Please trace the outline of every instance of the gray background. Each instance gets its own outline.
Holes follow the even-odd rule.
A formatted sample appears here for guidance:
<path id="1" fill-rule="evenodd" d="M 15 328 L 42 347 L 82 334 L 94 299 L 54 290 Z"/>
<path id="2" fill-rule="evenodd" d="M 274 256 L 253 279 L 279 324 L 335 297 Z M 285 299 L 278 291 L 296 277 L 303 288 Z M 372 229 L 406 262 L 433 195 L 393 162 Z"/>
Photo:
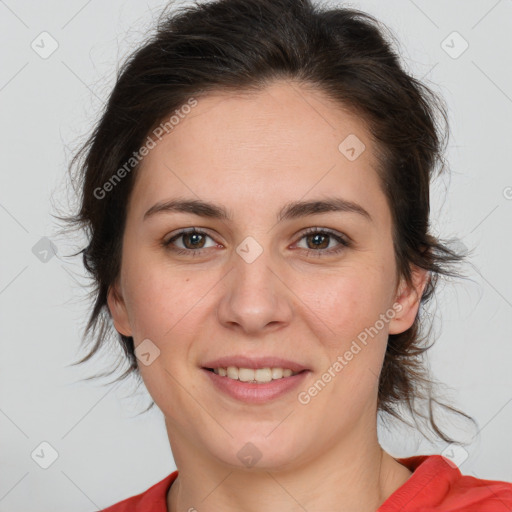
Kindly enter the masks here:
<path id="1" fill-rule="evenodd" d="M 0 221 L 2 236 L 0 287 L 0 432 L 0 512 L 93 511 L 145 490 L 175 469 L 160 411 L 137 416 L 149 403 L 147 392 L 130 381 L 113 387 L 83 378 L 107 367 L 115 352 L 80 368 L 68 366 L 81 355 L 80 339 L 88 312 L 81 259 L 63 257 L 80 247 L 80 240 L 60 237 L 50 213 L 68 212 L 74 199 L 65 172 L 71 156 L 92 127 L 113 84 L 118 63 L 143 39 L 165 2 L 132 0 L 47 1 L 0 0 L 0 123 L 2 150 L 0 196 Z M 440 287 L 435 313 L 439 338 L 429 356 L 434 374 L 443 384 L 440 392 L 478 420 L 480 433 L 463 451 L 453 451 L 444 443 L 424 444 L 413 432 L 394 434 L 381 430 L 383 446 L 396 456 L 445 452 L 458 461 L 462 472 L 482 478 L 512 481 L 512 373 L 509 368 L 512 354 L 512 282 L 511 263 L 512 177 L 509 158 L 512 111 L 512 1 L 387 0 L 347 3 L 377 16 L 397 34 L 406 68 L 443 95 L 449 106 L 451 136 L 448 157 L 453 175 L 433 186 L 433 230 L 444 237 L 459 236 L 474 253 L 467 271 L 470 279 Z M 43 442 L 48 442 L 59 456 L 46 470 L 41 467 L 52 453 Z M 44 252 L 50 239 L 58 253 Z M 47 55 L 53 44 L 59 44 L 53 54 Z"/>

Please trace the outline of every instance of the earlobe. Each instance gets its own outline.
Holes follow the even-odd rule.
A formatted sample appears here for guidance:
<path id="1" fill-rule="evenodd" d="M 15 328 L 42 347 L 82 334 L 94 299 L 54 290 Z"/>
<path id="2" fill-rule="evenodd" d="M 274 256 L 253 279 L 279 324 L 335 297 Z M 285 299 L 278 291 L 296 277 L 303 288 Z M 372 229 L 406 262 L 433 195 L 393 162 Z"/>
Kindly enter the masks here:
<path id="1" fill-rule="evenodd" d="M 110 313 L 112 317 L 115 329 L 121 334 L 125 336 L 132 336 L 131 330 L 124 300 L 118 288 L 117 282 L 109 287 L 107 298 L 107 302 Z"/>
<path id="2" fill-rule="evenodd" d="M 413 285 L 409 285 L 402 277 L 393 308 L 396 312 L 395 317 L 390 321 L 389 328 L 389 334 L 398 334 L 404 332 L 412 326 L 416 317 L 424 290 L 428 283 L 430 276 L 428 271 L 415 266 L 412 270 L 412 277 Z"/>

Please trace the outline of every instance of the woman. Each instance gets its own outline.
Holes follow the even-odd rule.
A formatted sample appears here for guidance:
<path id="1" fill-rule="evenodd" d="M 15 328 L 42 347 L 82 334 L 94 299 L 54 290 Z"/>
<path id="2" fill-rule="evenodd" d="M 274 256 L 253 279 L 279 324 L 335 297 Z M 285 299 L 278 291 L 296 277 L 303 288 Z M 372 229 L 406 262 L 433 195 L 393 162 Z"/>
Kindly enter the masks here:
<path id="1" fill-rule="evenodd" d="M 81 153 L 82 204 L 73 222 L 86 227 L 91 241 L 82 256 L 96 283 L 96 301 L 87 330 L 99 334 L 89 357 L 101 347 L 111 318 L 133 372 L 138 373 L 163 414 L 177 470 L 143 493 L 109 507 L 108 511 L 352 510 L 511 511 L 512 484 L 463 476 L 450 459 L 437 454 L 396 459 L 382 449 L 377 438 L 377 412 L 401 417 L 400 406 L 421 418 L 420 402 L 435 403 L 420 355 L 426 350 L 420 328 L 420 308 L 432 296 L 438 276 L 455 272 L 449 267 L 463 258 L 429 233 L 429 184 L 442 161 L 443 141 L 440 121 L 447 117 L 436 95 L 405 72 L 373 17 L 346 8 L 322 9 L 306 0 L 221 0 L 183 9 L 164 20 L 157 33 L 123 67 L 100 123 Z M 453 440 L 438 427 L 430 409 L 427 418 L 431 429 L 447 443 Z"/>

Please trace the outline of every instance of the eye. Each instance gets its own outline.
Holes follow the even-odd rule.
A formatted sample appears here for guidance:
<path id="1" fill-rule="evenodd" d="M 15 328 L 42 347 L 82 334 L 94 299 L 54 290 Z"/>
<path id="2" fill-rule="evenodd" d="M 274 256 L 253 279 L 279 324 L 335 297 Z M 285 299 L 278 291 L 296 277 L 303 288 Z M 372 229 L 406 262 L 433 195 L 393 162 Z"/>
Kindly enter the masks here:
<path id="1" fill-rule="evenodd" d="M 306 247 L 307 254 L 309 255 L 320 256 L 324 254 L 336 254 L 351 246 L 349 240 L 341 234 L 325 228 L 310 228 L 304 232 L 300 240 L 306 239 L 306 244 L 315 249 L 310 249 Z M 333 239 L 338 242 L 338 246 L 330 249 L 327 249 Z"/>
<path id="2" fill-rule="evenodd" d="M 351 246 L 350 241 L 341 234 L 325 228 L 310 228 L 302 234 L 300 240 L 306 239 L 306 243 L 315 249 L 305 248 L 307 255 L 318 256 L 336 254 Z M 205 239 L 210 238 L 213 242 L 213 238 L 205 232 L 196 228 L 189 228 L 180 231 L 162 244 L 166 248 L 178 254 L 184 254 L 193 256 L 202 254 L 206 249 L 220 245 L 215 242 L 209 247 L 205 247 Z M 339 244 L 333 248 L 328 248 L 332 239 Z M 175 245 L 175 242 L 181 239 L 182 247 Z"/>
<path id="3" fill-rule="evenodd" d="M 195 228 L 190 228 L 181 231 L 168 240 L 163 242 L 163 246 L 172 250 L 178 254 L 190 254 L 194 255 L 202 253 L 205 246 L 205 239 L 208 238 L 213 239 L 205 232 Z M 181 239 L 182 239 L 183 248 L 177 247 L 173 245 L 175 241 Z M 216 243 L 212 246 L 218 245 Z"/>

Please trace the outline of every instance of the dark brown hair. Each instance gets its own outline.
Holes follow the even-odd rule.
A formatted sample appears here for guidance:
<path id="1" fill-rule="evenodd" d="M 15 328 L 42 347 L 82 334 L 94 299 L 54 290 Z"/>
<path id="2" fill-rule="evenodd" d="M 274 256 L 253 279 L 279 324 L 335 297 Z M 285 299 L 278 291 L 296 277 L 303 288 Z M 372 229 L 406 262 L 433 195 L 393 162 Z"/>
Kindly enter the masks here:
<path id="1" fill-rule="evenodd" d="M 447 442 L 453 441 L 435 423 L 432 405 L 438 404 L 471 420 L 467 415 L 437 400 L 433 392 L 434 382 L 422 357 L 428 348 L 431 329 L 425 332 L 424 306 L 432 296 L 439 276 L 459 276 L 454 267 L 465 257 L 429 232 L 429 189 L 432 179 L 446 167 L 443 157 L 448 133 L 446 109 L 442 99 L 426 86 L 404 70 L 392 45 L 393 35 L 372 16 L 350 8 L 328 8 L 303 0 L 222 0 L 180 7 L 168 15 L 165 8 L 153 34 L 124 63 L 118 73 L 116 83 L 100 120 L 93 132 L 73 158 L 70 171 L 76 166 L 72 181 L 80 191 L 80 206 L 77 214 L 60 219 L 86 232 L 88 244 L 82 251 L 84 265 L 92 278 L 94 305 L 83 337 L 96 340 L 88 354 L 75 364 L 86 362 L 115 334 L 130 365 L 116 381 L 138 371 L 133 339 L 115 332 L 107 305 L 107 293 L 120 271 L 122 241 L 128 202 L 139 163 L 126 164 L 146 142 L 157 126 L 190 100 L 215 91 L 260 90 L 276 79 L 283 79 L 316 88 L 364 121 L 375 141 L 379 157 L 379 176 L 392 213 L 394 245 L 398 274 L 411 283 L 411 264 L 429 270 L 430 279 L 421 299 L 420 309 L 412 327 L 401 334 L 390 335 L 379 383 L 378 410 L 405 421 L 398 410 L 403 404 L 411 414 L 425 418 L 435 433 Z M 426 414 L 417 404 L 425 401 L 428 405 Z M 105 374 L 110 376 L 120 365 Z"/>

